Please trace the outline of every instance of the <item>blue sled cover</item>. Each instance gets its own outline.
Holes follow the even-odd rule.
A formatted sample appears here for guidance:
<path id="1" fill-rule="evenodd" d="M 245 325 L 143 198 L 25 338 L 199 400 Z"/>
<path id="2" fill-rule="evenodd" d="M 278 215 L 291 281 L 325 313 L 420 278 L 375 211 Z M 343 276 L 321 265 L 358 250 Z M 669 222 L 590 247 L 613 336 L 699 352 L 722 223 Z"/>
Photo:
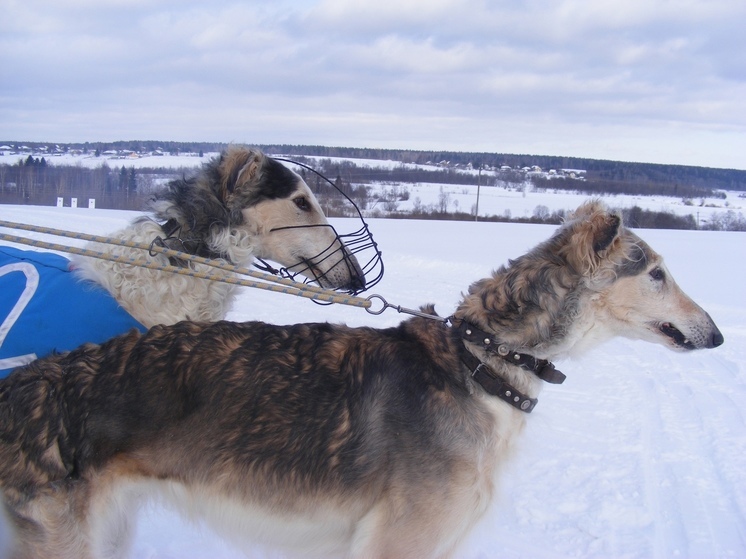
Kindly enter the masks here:
<path id="1" fill-rule="evenodd" d="M 100 343 L 136 327 L 143 332 L 147 329 L 125 311 L 105 289 L 92 282 L 79 280 L 72 272 L 69 260 L 54 253 L 27 251 L 0 245 L 0 378 L 7 376 L 13 369 L 54 352 L 69 351 L 87 342 Z"/>

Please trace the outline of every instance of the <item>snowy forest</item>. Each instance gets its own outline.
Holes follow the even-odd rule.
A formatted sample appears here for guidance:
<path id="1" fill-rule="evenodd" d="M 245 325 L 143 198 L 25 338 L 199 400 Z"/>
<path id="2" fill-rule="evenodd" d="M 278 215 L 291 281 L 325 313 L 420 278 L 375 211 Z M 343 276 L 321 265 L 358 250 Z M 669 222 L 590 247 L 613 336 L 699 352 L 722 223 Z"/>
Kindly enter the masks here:
<path id="1" fill-rule="evenodd" d="M 345 216 L 343 194 L 353 199 L 360 208 L 374 210 L 376 216 L 400 218 L 470 220 L 476 216 L 476 208 L 452 206 L 443 186 L 471 188 L 494 187 L 516 191 L 570 193 L 591 197 L 618 196 L 667 197 L 689 206 L 704 205 L 706 200 L 726 200 L 726 191 L 742 199 L 746 194 L 746 171 L 722 169 L 527 155 L 368 149 L 317 146 L 263 145 L 258 147 L 269 154 L 286 157 L 309 166 L 316 172 L 299 169 L 300 174 L 323 201 L 329 216 Z M 152 191 L 172 179 L 193 174 L 205 156 L 223 151 L 228 144 L 135 141 L 130 142 L 59 144 L 3 142 L 0 148 L 0 204 L 53 205 L 58 198 L 95 199 L 99 208 L 142 210 Z M 643 203 L 624 209 L 626 220 L 645 228 L 746 230 L 746 223 L 740 215 L 700 224 L 693 213 L 682 215 L 648 208 Z M 539 223 L 559 223 L 564 217 L 563 210 L 549 211 L 538 205 L 530 215 L 484 215 L 482 220 Z M 405 211 L 399 203 L 409 200 L 409 185 L 428 185 L 436 191 L 440 188 L 439 199 L 429 205 L 413 200 Z M 166 155 L 179 157 L 182 166 L 162 163 Z M 86 158 L 86 164 L 66 164 L 70 157 Z M 322 175 L 335 184 L 336 190 L 323 180 Z"/>

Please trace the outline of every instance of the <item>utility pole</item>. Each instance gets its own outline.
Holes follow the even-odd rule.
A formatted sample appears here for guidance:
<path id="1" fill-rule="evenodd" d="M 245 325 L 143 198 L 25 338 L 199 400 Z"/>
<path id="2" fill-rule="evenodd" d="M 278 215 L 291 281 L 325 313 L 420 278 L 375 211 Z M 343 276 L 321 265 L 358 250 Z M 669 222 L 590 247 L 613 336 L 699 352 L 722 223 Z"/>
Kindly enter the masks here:
<path id="1" fill-rule="evenodd" d="M 478 185 L 477 198 L 475 212 L 475 221 L 478 221 L 479 205 L 479 201 L 481 185 L 481 176 L 482 164 L 480 163 L 478 170 Z"/>

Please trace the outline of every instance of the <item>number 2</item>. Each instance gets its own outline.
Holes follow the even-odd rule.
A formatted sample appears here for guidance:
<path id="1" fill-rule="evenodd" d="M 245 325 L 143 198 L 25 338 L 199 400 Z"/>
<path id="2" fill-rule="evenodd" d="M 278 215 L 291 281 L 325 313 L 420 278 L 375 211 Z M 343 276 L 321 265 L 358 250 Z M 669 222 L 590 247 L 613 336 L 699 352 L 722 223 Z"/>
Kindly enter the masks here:
<path id="1" fill-rule="evenodd" d="M 39 285 L 39 273 L 33 265 L 27 262 L 18 262 L 0 267 L 0 277 L 13 272 L 20 272 L 24 274 L 26 279 L 26 283 L 24 288 L 15 304 L 0 326 L 0 348 L 11 330 L 34 295 Z M 9 357 L 0 360 L 0 369 L 11 368 L 26 364 L 34 360 L 38 356 L 31 354 Z"/>

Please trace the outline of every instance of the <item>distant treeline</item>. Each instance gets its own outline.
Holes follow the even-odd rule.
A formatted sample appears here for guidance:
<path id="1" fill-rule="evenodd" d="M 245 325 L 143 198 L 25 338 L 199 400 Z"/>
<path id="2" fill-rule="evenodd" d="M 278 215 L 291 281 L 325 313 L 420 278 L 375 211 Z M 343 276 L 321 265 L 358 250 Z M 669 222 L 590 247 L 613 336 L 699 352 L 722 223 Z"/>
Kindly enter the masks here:
<path id="1" fill-rule="evenodd" d="M 560 177 L 548 178 L 534 174 L 527 174 L 513 170 L 499 170 L 489 173 L 467 173 L 451 168 L 433 169 L 409 168 L 402 165 L 392 168 L 379 168 L 361 167 L 347 161 L 340 162 L 329 159 L 321 159 L 314 162 L 314 168 L 329 177 L 351 184 L 363 184 L 374 182 L 451 184 L 493 186 L 498 185 L 518 185 L 528 182 L 541 189 L 550 189 L 577 192 L 591 196 L 623 194 L 652 196 L 656 195 L 690 199 L 703 198 L 725 198 L 725 194 L 706 187 L 675 183 L 643 181 L 637 179 L 623 180 L 598 179 L 594 178 L 584 180 L 568 179 Z M 303 157 L 298 157 L 299 162 L 312 163 Z"/>
<path id="2" fill-rule="evenodd" d="M 377 215 L 426 219 L 473 219 L 473 215 L 465 212 L 449 213 L 447 203 L 427 207 L 418 206 L 406 216 L 397 215 L 394 202 L 383 197 L 371 198 L 367 184 L 373 182 L 393 184 L 412 183 L 500 185 L 524 189 L 529 180 L 535 188 L 573 191 L 592 196 L 620 194 L 669 196 L 689 200 L 721 196 L 715 188 L 740 189 L 746 185 L 746 172 L 720 169 L 607 162 L 593 172 L 592 160 L 549 158 L 541 156 L 512 156 L 477 154 L 346 148 L 332 148 L 321 146 L 258 146 L 268 153 L 290 155 L 299 162 L 304 162 L 333 181 L 340 190 L 355 200 L 361 208 L 373 209 Z M 77 197 L 79 205 L 87 205 L 87 198 L 95 198 L 97 208 L 143 210 L 150 192 L 158 185 L 183 174 L 195 173 L 197 169 L 111 167 L 105 158 L 98 168 L 49 165 L 45 157 L 28 155 L 12 165 L 0 164 L 0 203 L 54 205 L 60 196 L 68 205 L 71 197 Z M 77 150 L 102 153 L 109 150 L 144 152 L 158 150 L 171 153 L 221 152 L 228 144 L 142 141 L 54 145 L 34 143 L 24 144 L 38 151 Z M 625 218 L 633 227 L 690 229 L 701 228 L 694 218 L 633 208 L 625 211 Z M 323 202 L 329 216 L 345 215 L 345 204 L 335 191 L 312 172 L 300 169 L 300 173 Z M 586 170 L 585 180 L 552 177 L 542 174 L 522 172 L 514 167 L 542 166 L 545 171 L 553 162 L 553 167 Z M 743 216 L 730 211 L 704 224 L 702 228 L 746 231 Z M 560 213 L 550 214 L 544 207 L 530 218 L 512 218 L 507 215 L 479 219 L 541 223 L 559 223 L 564 216 Z M 372 168 L 330 158 L 354 158 L 396 160 L 403 164 L 391 168 Z M 488 172 L 463 172 L 470 162 L 472 168 L 482 165 L 499 169 Z M 433 164 L 438 166 L 423 169 L 408 167 L 404 163 Z M 691 181 L 665 178 L 690 176 Z M 727 179 L 732 181 L 726 188 L 722 183 Z M 510 161 L 511 157 L 524 159 Z"/>
<path id="3" fill-rule="evenodd" d="M 333 161 L 329 159 L 309 160 L 304 157 L 296 157 L 296 161 L 307 164 L 319 172 L 333 180 L 339 179 L 350 184 L 365 184 L 373 182 L 410 183 L 458 184 L 463 185 L 476 185 L 480 177 L 448 168 L 436 169 L 429 169 L 409 168 L 402 166 L 390 168 L 359 166 L 350 161 Z M 494 185 L 494 178 L 489 179 L 485 176 L 481 176 L 481 185 L 487 185 L 489 180 Z M 301 171 L 305 179 L 307 174 Z"/>
<path id="4" fill-rule="evenodd" d="M 704 225 L 699 225 L 692 215 L 679 216 L 670 212 L 649 210 L 635 206 L 621 210 L 625 224 L 631 228 L 687 230 L 746 231 L 746 220 L 743 216 L 732 211 L 728 211 L 714 217 Z M 546 211 L 540 211 L 542 206 L 538 206 L 531 217 L 514 217 L 506 215 L 496 215 L 480 216 L 478 221 L 487 222 L 499 222 L 545 224 L 560 225 L 566 217 L 566 212 L 561 210 L 550 213 Z M 444 212 L 434 208 L 421 208 L 409 213 L 395 213 L 388 215 L 389 218 L 404 219 L 442 220 L 457 221 L 474 221 L 474 216 L 465 212 Z"/>
<path id="5" fill-rule="evenodd" d="M 68 205 L 71 197 L 77 197 L 79 205 L 86 206 L 88 198 L 95 198 L 97 208 L 127 209 L 142 210 L 156 178 L 161 179 L 167 174 L 171 177 L 181 173 L 168 168 L 157 171 L 128 168 L 110 168 L 105 163 L 94 169 L 75 166 L 48 166 L 44 159 L 30 156 L 17 165 L 0 165 L 0 203 L 17 204 L 55 205 L 57 197 L 63 197 Z M 668 212 L 657 212 L 634 207 L 623 211 L 625 222 L 631 226 L 640 228 L 693 229 L 701 228 L 718 230 L 746 231 L 746 221 L 741 214 L 729 211 L 710 219 L 702 228 L 692 216 L 678 216 Z M 386 203 L 383 199 L 382 210 L 374 210 L 371 215 L 383 217 L 473 221 L 474 215 L 464 212 L 448 212 L 448 195 L 442 192 L 440 203 L 427 206 L 416 204 L 412 212 L 404 213 L 386 210 Z M 354 216 L 352 209 L 330 185 L 314 174 L 303 171 L 307 182 L 316 193 L 329 217 Z M 562 210 L 551 213 L 545 206 L 537 206 L 532 217 L 512 217 L 507 213 L 501 216 L 479 216 L 480 221 L 558 224 L 566 217 Z M 363 209 L 374 203 L 364 185 L 353 186 L 338 176 L 334 182 L 340 190 L 353 199 Z M 406 194 L 393 192 L 402 200 Z M 562 181 L 553 180 L 551 185 Z"/>
<path id="6" fill-rule="evenodd" d="M 471 164 L 475 168 L 486 166 L 497 168 L 507 165 L 513 169 L 536 166 L 546 169 L 581 169 L 586 171 L 587 182 L 651 184 L 666 184 L 672 186 L 701 188 L 707 190 L 717 189 L 746 191 L 746 171 L 692 166 L 626 162 L 572 157 L 472 152 L 400 150 L 368 148 L 335 147 L 314 145 L 256 144 L 259 148 L 270 154 L 389 160 L 421 164 L 448 162 L 451 166 Z M 211 142 L 182 142 L 147 140 L 51 144 L 47 142 L 23 142 L 34 150 L 41 147 L 52 148 L 58 146 L 64 150 L 75 149 L 87 152 L 103 152 L 109 150 L 128 150 L 136 152 L 161 150 L 166 153 L 197 153 L 220 152 L 230 144 Z M 18 145 L 18 141 L 2 141 L 0 144 Z"/>
<path id="7" fill-rule="evenodd" d="M 590 181 L 626 181 L 640 183 L 663 183 L 695 186 L 707 189 L 746 190 L 746 171 L 741 170 L 675 165 L 627 162 L 568 157 L 469 152 L 395 150 L 317 146 L 265 145 L 259 147 L 270 153 L 333 157 L 389 160 L 421 164 L 448 162 L 453 166 L 470 164 L 475 168 L 482 166 L 499 167 L 508 166 L 514 169 L 537 166 L 545 170 L 554 169 L 580 169 L 586 171 L 586 179 Z"/>
<path id="8" fill-rule="evenodd" d="M 48 165 L 45 159 L 29 156 L 18 165 L 0 165 L 0 203 L 10 204 L 55 205 L 57 197 L 64 197 L 68 205 L 71 197 L 77 197 L 80 205 L 87 205 L 87 199 L 92 198 L 96 200 L 96 207 L 112 209 L 142 209 L 145 197 L 140 192 L 145 184 L 150 184 L 151 175 L 137 171 L 133 168 L 110 168 L 105 162 L 99 167 L 92 169 L 76 166 L 64 166 Z"/>
<path id="9" fill-rule="evenodd" d="M 631 180 L 630 181 L 616 180 L 591 179 L 583 181 L 560 179 L 550 179 L 538 177 L 534 177 L 530 180 L 538 188 L 550 189 L 576 192 L 590 196 L 611 195 L 620 195 L 665 196 L 685 199 L 708 198 L 726 198 L 725 193 L 701 186 L 674 183 Z"/>

